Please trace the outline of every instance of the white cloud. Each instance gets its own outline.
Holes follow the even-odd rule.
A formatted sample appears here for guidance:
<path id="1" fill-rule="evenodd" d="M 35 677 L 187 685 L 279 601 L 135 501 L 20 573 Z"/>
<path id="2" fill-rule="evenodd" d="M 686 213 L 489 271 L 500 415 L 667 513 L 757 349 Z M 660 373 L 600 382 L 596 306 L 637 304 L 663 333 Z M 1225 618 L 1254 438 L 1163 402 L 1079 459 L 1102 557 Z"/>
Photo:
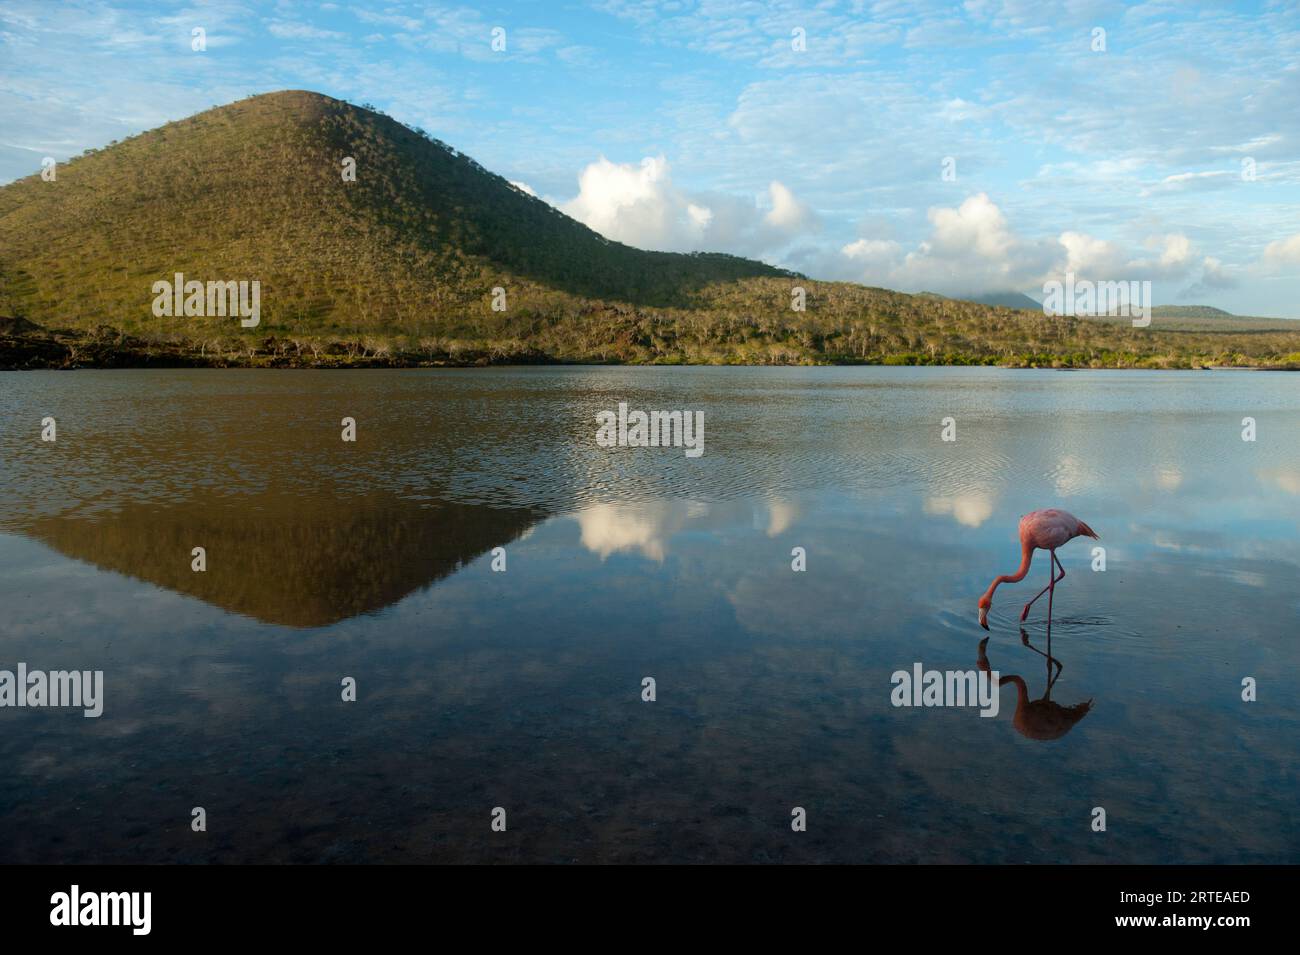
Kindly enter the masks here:
<path id="1" fill-rule="evenodd" d="M 774 180 L 769 186 L 769 194 L 772 207 L 764 217 L 764 222 L 776 229 L 793 232 L 802 230 L 812 223 L 813 215 L 806 205 L 797 200 L 789 188 Z"/>
<path id="2" fill-rule="evenodd" d="M 1117 279 L 1128 277 L 1151 280 L 1161 278 L 1176 278 L 1186 274 L 1194 263 L 1192 242 L 1182 233 L 1149 236 L 1143 246 L 1156 255 L 1133 259 L 1127 263 L 1123 272 L 1107 275 L 1100 278 Z"/>
<path id="3" fill-rule="evenodd" d="M 1164 268 L 1180 269 L 1185 268 L 1189 260 L 1191 247 L 1190 242 L 1185 235 L 1179 234 L 1165 236 L 1158 241 L 1163 245 L 1158 263 Z"/>
<path id="4" fill-rule="evenodd" d="M 901 246 L 895 240 L 868 239 L 863 238 L 844 246 L 841 251 L 844 256 L 862 264 L 867 271 L 891 270 L 895 267 L 901 255 Z"/>
<path id="5" fill-rule="evenodd" d="M 1207 255 L 1201 262 L 1201 277 L 1182 291 L 1179 297 L 1185 300 L 1201 297 L 1222 290 L 1235 288 L 1240 284 L 1233 272 L 1218 259 Z"/>
<path id="6" fill-rule="evenodd" d="M 579 175 L 579 194 L 560 206 L 562 210 L 608 238 L 639 247 L 665 250 L 696 249 L 700 247 L 704 229 L 697 216 L 691 213 L 689 199 L 672 185 L 666 158 L 646 157 L 637 165 L 613 163 L 603 157 L 587 166 Z"/>
<path id="7" fill-rule="evenodd" d="M 1074 231 L 1066 231 L 1059 236 L 1059 241 L 1066 251 L 1065 271 L 1069 271 L 1080 277 L 1101 277 L 1117 275 L 1122 269 L 1125 259 L 1120 249 L 1113 243 Z"/>
<path id="8" fill-rule="evenodd" d="M 966 199 L 959 208 L 937 208 L 929 210 L 928 217 L 934 228 L 929 244 L 931 250 L 941 253 L 960 254 L 970 250 L 982 259 L 995 260 L 1004 258 L 1014 243 L 1002 212 L 983 192 Z"/>
<path id="9" fill-rule="evenodd" d="M 1145 197 L 1164 192 L 1206 191 L 1231 187 L 1240 179 L 1240 171 L 1220 169 L 1195 172 L 1186 172 L 1168 175 L 1154 185 L 1141 191 L 1140 196 Z"/>
<path id="10" fill-rule="evenodd" d="M 270 23 L 267 30 L 274 36 L 284 39 L 303 39 L 307 40 L 338 39 L 344 39 L 345 35 L 336 31 L 322 29 L 306 24 L 296 22 L 276 20 Z"/>
<path id="11" fill-rule="evenodd" d="M 1225 267 L 1219 259 L 1207 255 L 1203 260 L 1202 265 L 1203 270 L 1202 283 L 1208 287 L 1215 288 L 1229 288 L 1237 286 L 1238 282 L 1229 269 Z"/>
<path id="12" fill-rule="evenodd" d="M 1269 271 L 1300 267 L 1300 232 L 1285 239 L 1274 241 L 1267 245 L 1263 254 L 1262 264 Z"/>
<path id="13" fill-rule="evenodd" d="M 1078 279 L 1107 280 L 1140 279 L 1157 280 L 1182 278 L 1196 266 L 1193 242 L 1183 233 L 1156 234 L 1146 238 L 1141 254 L 1134 254 L 1115 242 L 1077 231 L 1065 231 L 1054 237 L 1029 238 L 1015 233 L 999 206 L 984 192 L 967 197 L 958 207 L 933 207 L 926 214 L 931 227 L 928 236 L 905 254 L 898 241 L 864 237 L 841 247 L 839 273 L 844 273 L 844 262 L 851 264 L 850 276 L 858 281 L 909 291 L 929 290 L 947 294 L 970 295 L 1041 288 L 1043 282 L 1072 271 Z M 1200 263 L 1202 276 L 1195 289 L 1225 289 L 1236 284 L 1229 271 L 1219 260 L 1206 256 Z"/>
<path id="14" fill-rule="evenodd" d="M 1074 272 L 1076 277 L 1104 281 L 1131 279 L 1148 280 L 1175 278 L 1185 275 L 1194 265 L 1193 244 L 1186 235 L 1179 233 L 1149 236 L 1143 244 L 1146 255 L 1135 255 L 1126 251 L 1116 243 L 1078 232 L 1065 232 L 1060 235 L 1058 240 L 1067 253 L 1062 271 Z"/>
<path id="15" fill-rule="evenodd" d="M 797 236 L 816 227 L 816 215 L 783 184 L 775 181 L 769 185 L 766 211 L 755 201 L 724 195 L 692 195 L 674 185 L 668 161 L 662 156 L 644 158 L 638 163 L 614 163 L 603 157 L 585 167 L 579 175 L 579 194 L 566 202 L 556 203 L 561 210 L 608 238 L 641 248 L 669 251 L 725 251 L 754 255 L 782 248 Z"/>
<path id="16" fill-rule="evenodd" d="M 865 283 L 913 291 L 927 290 L 951 294 L 975 294 L 1020 289 L 1038 284 L 1063 257 L 1063 250 L 1055 240 L 1025 240 L 1013 234 L 1000 208 L 983 192 L 967 197 L 958 207 L 932 207 L 927 215 L 931 227 L 928 237 L 899 260 L 900 246 L 892 240 L 860 239 L 843 247 L 840 253 L 858 267 L 857 278 Z"/>
<path id="17" fill-rule="evenodd" d="M 354 15 L 362 21 L 368 23 L 395 27 L 408 32 L 414 32 L 421 28 L 422 22 L 417 19 L 394 13 L 376 13 L 363 9 L 353 10 Z"/>

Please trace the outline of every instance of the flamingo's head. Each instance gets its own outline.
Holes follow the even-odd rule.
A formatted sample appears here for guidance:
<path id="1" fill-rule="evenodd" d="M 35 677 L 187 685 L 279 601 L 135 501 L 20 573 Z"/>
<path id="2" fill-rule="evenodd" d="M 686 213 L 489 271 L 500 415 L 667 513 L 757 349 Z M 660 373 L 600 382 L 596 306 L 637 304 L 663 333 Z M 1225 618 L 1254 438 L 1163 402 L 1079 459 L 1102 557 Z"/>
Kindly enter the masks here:
<path id="1" fill-rule="evenodd" d="M 987 622 L 988 612 L 991 606 L 991 599 L 988 595 L 983 595 L 978 602 L 979 612 L 979 624 L 986 630 L 990 629 Z"/>

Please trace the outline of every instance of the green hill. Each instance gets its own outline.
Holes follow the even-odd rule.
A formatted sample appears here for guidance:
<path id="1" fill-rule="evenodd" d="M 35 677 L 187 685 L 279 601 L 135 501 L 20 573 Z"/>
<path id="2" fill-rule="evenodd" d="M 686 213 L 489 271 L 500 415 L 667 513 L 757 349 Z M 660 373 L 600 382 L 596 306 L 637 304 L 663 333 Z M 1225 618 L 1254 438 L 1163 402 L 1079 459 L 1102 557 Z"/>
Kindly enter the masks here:
<path id="1" fill-rule="evenodd" d="M 973 302 L 978 304 L 1039 312 L 1043 309 L 1041 303 L 1022 293 L 1014 291 L 995 293 L 972 294 L 953 296 L 951 298 Z M 944 298 L 933 293 L 921 293 L 937 298 Z"/>
<path id="2" fill-rule="evenodd" d="M 1281 318 L 1237 315 L 1209 306 L 1159 306 L 1152 309 L 1153 321 L 1170 330 L 1200 330 L 1230 332 L 1300 330 L 1300 320 Z"/>
<path id="3" fill-rule="evenodd" d="M 1152 317 L 1171 318 L 1192 318 L 1221 319 L 1238 317 L 1226 311 L 1212 306 L 1194 305 L 1187 306 L 1165 305 L 1152 308 Z"/>
<path id="4" fill-rule="evenodd" d="M 816 282 L 758 262 L 727 255 L 650 253 L 607 240 L 448 146 L 375 111 L 309 92 L 288 91 L 257 96 L 173 123 L 61 164 L 52 183 L 35 175 L 0 188 L 0 367 L 170 364 L 269 365 L 448 364 L 539 361 L 760 363 L 870 362 L 1093 366 L 1186 366 L 1206 363 L 1279 364 L 1300 359 L 1300 334 L 1288 329 L 1237 335 L 1149 330 L 839 283 Z M 260 282 L 260 325 L 245 330 L 234 317 L 155 317 L 153 284 L 180 272 L 189 280 Z M 791 308 L 796 286 L 806 292 L 807 310 Z M 345 156 L 355 160 L 355 182 L 342 176 Z M 491 308 L 496 287 L 505 289 L 505 310 Z"/>
<path id="5" fill-rule="evenodd" d="M 291 91 L 258 96 L 196 115 L 82 157 L 58 169 L 54 183 L 34 175 L 0 190 L 0 261 L 13 298 L 32 321 L 73 326 L 106 321 L 132 331 L 158 327 L 150 311 L 152 282 L 178 272 L 201 279 L 260 280 L 264 328 L 321 331 L 396 324 L 488 306 L 494 285 L 529 294 L 539 286 L 583 296 L 668 305 L 707 282 L 787 272 L 733 256 L 646 252 L 612 242 L 479 166 L 472 159 L 381 114 L 311 92 Z M 355 182 L 343 181 L 343 158 L 356 160 Z"/>
<path id="6" fill-rule="evenodd" d="M 1152 328 L 1163 331 L 1205 332 L 1223 334 L 1300 331 L 1300 320 L 1270 317 L 1241 316 L 1210 306 L 1165 306 L 1154 306 L 1151 311 Z M 1097 316 L 1092 320 L 1116 324 L 1128 324 L 1131 320 L 1127 317 Z"/>

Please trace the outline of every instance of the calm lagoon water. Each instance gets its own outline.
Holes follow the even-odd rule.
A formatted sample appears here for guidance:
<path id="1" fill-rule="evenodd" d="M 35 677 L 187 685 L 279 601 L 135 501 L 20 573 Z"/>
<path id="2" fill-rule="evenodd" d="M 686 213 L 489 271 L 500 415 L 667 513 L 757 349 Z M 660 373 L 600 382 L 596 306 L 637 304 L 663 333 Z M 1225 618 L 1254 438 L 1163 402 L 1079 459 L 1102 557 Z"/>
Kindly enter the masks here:
<path id="1" fill-rule="evenodd" d="M 0 862 L 742 861 L 1095 863 L 1300 861 L 1300 648 L 1300 376 L 1275 373 L 1016 372 L 984 369 L 837 369 L 586 368 L 366 372 L 152 371 L 0 374 L 0 668 L 104 670 L 104 716 L 88 720 L 75 710 L 0 708 Z M 1074 540 L 1059 552 L 1068 575 L 1056 593 L 1050 652 L 1061 668 L 1047 704 L 1046 598 L 1019 632 L 1019 607 L 1047 581 L 1041 555 L 1025 581 L 998 590 L 985 657 L 992 669 L 1023 679 L 1025 703 L 1006 685 L 995 719 L 968 708 L 895 708 L 889 701 L 896 669 L 974 670 L 981 656 L 975 601 L 994 575 L 1016 569 L 1018 515 L 1048 505 L 1073 511 L 1100 533 L 1107 569 L 1092 570 L 1092 541 Z M 594 415 L 623 401 L 635 409 L 704 411 L 705 455 L 691 460 L 678 449 L 600 449 Z M 58 442 L 40 442 L 42 417 L 57 418 Z M 341 417 L 357 419 L 357 443 L 340 441 Z M 208 571 L 191 572 L 191 547 L 207 548 Z M 207 833 L 190 831 L 194 806 L 207 810 Z M 489 829 L 495 806 L 507 808 L 507 832 Z M 790 830 L 794 806 L 807 809 L 807 832 Z M 355 678 L 358 702 L 342 702 L 340 681 Z M 1258 701 L 1241 701 L 1243 678 L 1257 680 Z M 806 549 L 807 571 L 791 571 L 793 547 Z M 941 420 L 955 418 L 957 441 L 941 441 Z M 657 701 L 640 699 L 645 676 L 657 680 Z M 1091 831 L 1096 806 L 1107 810 L 1107 832 Z M 1257 441 L 1241 440 L 1245 416 L 1256 419 Z M 496 547 L 506 548 L 507 571 L 491 570 Z"/>

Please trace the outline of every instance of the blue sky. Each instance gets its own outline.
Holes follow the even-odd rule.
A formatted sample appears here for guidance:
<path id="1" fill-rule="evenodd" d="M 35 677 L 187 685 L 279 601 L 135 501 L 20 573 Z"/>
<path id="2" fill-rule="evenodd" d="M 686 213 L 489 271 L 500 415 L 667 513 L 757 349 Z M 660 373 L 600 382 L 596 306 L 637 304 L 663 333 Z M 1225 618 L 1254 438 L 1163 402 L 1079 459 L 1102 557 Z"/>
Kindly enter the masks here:
<path id="1" fill-rule="evenodd" d="M 1157 304 L 1206 303 L 1242 314 L 1300 316 L 1300 6 L 1294 2 L 1125 4 L 1087 0 L 968 0 L 964 3 L 894 2 L 530 2 L 468 6 L 419 3 L 70 3 L 0 0 L 0 183 L 39 171 L 42 157 L 64 158 L 251 93 L 301 87 L 376 106 L 454 146 L 613 238 L 646 248 L 725 250 L 792 267 L 813 276 L 958 295 L 1017 289 L 1041 297 L 1042 282 L 1070 271 L 1080 278 L 1152 280 Z M 195 27 L 206 33 L 206 51 L 191 49 Z M 493 28 L 504 29 L 505 50 L 492 50 Z"/>

